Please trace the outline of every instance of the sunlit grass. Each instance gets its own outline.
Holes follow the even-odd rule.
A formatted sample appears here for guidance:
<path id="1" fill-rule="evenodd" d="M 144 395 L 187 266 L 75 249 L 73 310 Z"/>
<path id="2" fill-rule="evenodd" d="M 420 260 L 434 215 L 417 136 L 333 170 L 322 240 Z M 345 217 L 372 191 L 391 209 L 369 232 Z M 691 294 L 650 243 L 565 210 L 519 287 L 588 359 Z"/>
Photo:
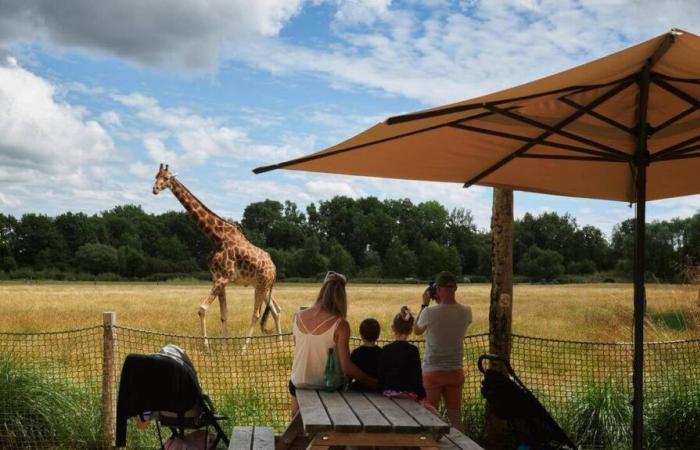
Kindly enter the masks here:
<path id="1" fill-rule="evenodd" d="M 6 283 L 0 284 L 0 331 L 37 331 L 62 330 L 100 324 L 102 311 L 117 311 L 119 325 L 171 333 L 199 335 L 200 328 L 197 310 L 211 286 L 207 283 Z M 631 337 L 632 305 L 632 286 L 624 284 L 577 284 L 573 285 L 516 285 L 514 294 L 513 331 L 519 334 L 561 339 L 604 341 L 629 341 Z M 683 285 L 651 285 L 647 287 L 649 315 L 646 340 L 661 340 L 695 338 L 700 336 L 695 286 Z M 382 338 L 390 339 L 389 325 L 395 313 L 405 304 L 418 311 L 422 285 L 360 285 L 349 282 L 349 318 L 354 330 L 364 317 L 376 317 L 383 326 Z M 290 332 L 292 313 L 313 302 L 319 288 L 318 284 L 279 283 L 275 289 L 275 297 L 283 309 L 282 330 Z M 253 302 L 253 288 L 230 286 L 227 291 L 229 318 L 228 333 L 232 336 L 245 334 L 250 326 Z M 489 284 L 463 284 L 458 291 L 458 301 L 471 304 L 475 320 L 468 333 L 482 333 L 488 330 Z M 216 300 L 207 312 L 207 326 L 210 336 L 221 335 L 219 306 Z M 682 316 L 685 326 L 676 326 L 674 319 Z"/>

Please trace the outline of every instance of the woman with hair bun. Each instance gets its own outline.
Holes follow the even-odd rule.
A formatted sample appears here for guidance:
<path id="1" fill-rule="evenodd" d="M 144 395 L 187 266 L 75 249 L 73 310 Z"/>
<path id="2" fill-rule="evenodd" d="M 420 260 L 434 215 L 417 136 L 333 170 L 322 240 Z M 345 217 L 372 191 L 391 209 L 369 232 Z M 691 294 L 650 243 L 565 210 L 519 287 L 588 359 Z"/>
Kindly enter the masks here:
<path id="1" fill-rule="evenodd" d="M 379 382 L 384 395 L 390 397 L 405 397 L 420 400 L 424 399 L 426 394 L 422 384 L 422 376 L 420 355 L 417 347 L 407 341 L 412 331 L 415 319 L 408 306 L 403 306 L 400 311 L 394 318 L 391 329 L 394 333 L 395 340 L 383 347 L 379 375 Z"/>

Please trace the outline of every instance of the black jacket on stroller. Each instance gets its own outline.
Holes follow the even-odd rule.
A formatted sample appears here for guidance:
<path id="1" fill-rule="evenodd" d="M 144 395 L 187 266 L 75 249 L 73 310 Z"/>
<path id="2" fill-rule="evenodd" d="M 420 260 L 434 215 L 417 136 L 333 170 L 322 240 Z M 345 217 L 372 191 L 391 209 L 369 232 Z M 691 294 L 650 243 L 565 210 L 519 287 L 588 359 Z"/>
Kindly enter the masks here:
<path id="1" fill-rule="evenodd" d="M 495 415 L 499 418 L 507 421 L 517 440 L 517 445 L 524 445 L 533 450 L 550 450 L 569 449 L 573 450 L 578 448 L 569 438 L 544 407 L 515 374 L 508 361 L 496 355 L 486 354 L 480 357 L 478 361 L 479 370 L 484 374 L 481 391 Z M 507 370 L 507 374 L 494 369 L 485 369 L 482 362 L 487 359 L 491 361 L 501 361 Z"/>
<path id="2" fill-rule="evenodd" d="M 116 447 L 123 447 L 126 443 L 127 419 L 146 412 L 163 411 L 173 413 L 182 433 L 184 428 L 194 428 L 186 425 L 185 420 L 187 413 L 196 410 L 202 418 L 202 425 L 213 425 L 217 432 L 217 440 L 222 437 L 227 444 L 228 440 L 216 422 L 224 416 L 215 417 L 211 403 L 203 393 L 198 381 L 196 372 L 190 359 L 178 346 L 168 344 L 158 354 L 129 354 L 126 358 L 123 366 L 120 380 L 117 407 L 116 436 Z"/>

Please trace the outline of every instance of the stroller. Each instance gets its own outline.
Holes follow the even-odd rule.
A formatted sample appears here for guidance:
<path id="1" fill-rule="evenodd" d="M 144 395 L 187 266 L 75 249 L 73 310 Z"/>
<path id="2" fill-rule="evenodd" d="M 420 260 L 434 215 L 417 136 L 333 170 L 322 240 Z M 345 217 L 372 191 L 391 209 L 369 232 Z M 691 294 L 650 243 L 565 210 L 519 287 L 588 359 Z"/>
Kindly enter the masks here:
<path id="1" fill-rule="evenodd" d="M 510 428 L 515 436 L 517 449 L 538 450 L 574 450 L 578 448 L 569 438 L 544 407 L 515 374 L 508 360 L 499 356 L 491 354 L 484 354 L 478 360 L 478 368 L 484 375 L 481 392 L 496 416 L 508 422 Z M 504 364 L 507 374 L 494 369 L 484 369 L 483 360 L 498 361 Z"/>
<path id="2" fill-rule="evenodd" d="M 156 354 L 130 354 L 126 357 L 121 374 L 117 404 L 116 447 L 124 447 L 126 443 L 126 427 L 127 419 L 138 415 L 142 420 L 147 413 L 153 414 L 162 450 L 164 446 L 161 431 L 161 425 L 169 427 L 173 437 L 185 439 L 185 429 L 205 429 L 203 434 L 204 444 L 203 448 L 215 448 L 219 441 L 223 440 L 228 446 L 229 440 L 218 422 L 228 417 L 216 414 L 212 403 L 208 396 L 202 392 L 193 364 L 183 350 L 172 344 L 168 344 Z M 216 436 L 213 442 L 209 442 L 209 427 L 213 427 Z"/>

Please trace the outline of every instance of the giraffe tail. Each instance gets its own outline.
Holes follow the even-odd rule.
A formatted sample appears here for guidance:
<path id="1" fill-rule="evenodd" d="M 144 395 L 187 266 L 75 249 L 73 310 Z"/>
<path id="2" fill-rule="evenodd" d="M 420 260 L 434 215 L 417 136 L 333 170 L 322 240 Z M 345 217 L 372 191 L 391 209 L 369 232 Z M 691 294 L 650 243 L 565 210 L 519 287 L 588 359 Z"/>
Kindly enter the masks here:
<path id="1" fill-rule="evenodd" d="M 272 306 L 271 302 L 272 298 L 272 286 L 269 291 L 268 299 L 266 303 L 266 306 L 262 315 L 260 323 L 260 328 L 263 333 L 269 335 L 274 331 L 272 328 L 268 329 L 264 327 L 270 315 Z"/>

